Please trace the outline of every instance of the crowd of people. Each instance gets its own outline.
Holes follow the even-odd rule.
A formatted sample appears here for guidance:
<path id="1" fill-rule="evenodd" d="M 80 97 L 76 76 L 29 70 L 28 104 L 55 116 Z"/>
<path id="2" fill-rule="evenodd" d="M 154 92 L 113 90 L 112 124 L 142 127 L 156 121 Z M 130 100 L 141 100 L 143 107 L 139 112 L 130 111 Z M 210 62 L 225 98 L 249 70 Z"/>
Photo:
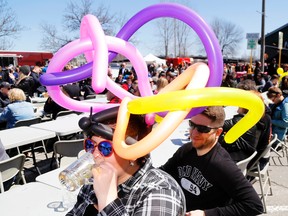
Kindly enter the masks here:
<path id="1" fill-rule="evenodd" d="M 94 168 L 93 173 L 94 181 L 93 185 L 84 185 L 79 193 L 77 202 L 67 215 L 89 215 L 93 214 L 110 215 L 116 212 L 120 215 L 148 214 L 153 215 L 187 215 L 198 216 L 221 215 L 257 215 L 263 213 L 263 207 L 260 199 L 249 179 L 245 177 L 235 163 L 249 157 L 257 150 L 257 156 L 261 154 L 269 143 L 272 134 L 277 134 L 280 141 L 285 139 L 288 125 L 288 100 L 286 96 L 288 89 L 288 76 L 281 77 L 277 73 L 277 64 L 268 64 L 266 73 L 260 70 L 260 63 L 256 62 L 252 72 L 245 75 L 237 76 L 237 71 L 242 69 L 228 65 L 224 65 L 223 81 L 221 86 L 241 89 L 252 92 L 261 98 L 265 107 L 265 112 L 259 122 L 251 128 L 232 144 L 225 143 L 223 137 L 227 131 L 246 115 L 248 110 L 240 107 L 232 119 L 225 119 L 225 113 L 222 106 L 208 107 L 203 111 L 189 120 L 190 141 L 179 148 L 167 162 L 158 168 L 153 167 L 149 155 L 130 161 L 120 157 L 113 150 L 100 166 L 101 170 Z M 25 65 L 20 67 L 6 67 L 10 70 L 8 76 L 2 70 L 0 84 L 0 121 L 5 122 L 5 128 L 11 128 L 17 120 L 35 117 L 32 104 L 28 101 L 35 93 L 39 95 L 46 92 L 45 86 L 40 85 L 39 79 L 42 73 L 41 68 L 37 66 L 31 67 Z M 153 93 L 157 94 L 185 70 L 187 66 L 159 65 L 152 64 L 147 66 L 149 79 Z M 133 67 L 129 69 L 125 63 L 121 63 L 117 77 L 112 77 L 111 67 L 107 69 L 107 75 L 125 90 L 136 96 L 141 96 L 138 87 L 137 74 Z M 91 86 L 91 78 L 79 82 L 61 86 L 63 93 L 76 100 L 86 99 L 90 95 L 96 95 Z M 140 116 L 131 116 L 126 135 L 139 141 L 152 130 Z M 106 137 L 94 131 L 82 129 L 86 137 L 93 141 L 95 147 L 100 143 L 105 142 L 113 146 L 111 137 Z M 52 118 L 56 119 L 57 113 L 65 109 L 54 102 L 52 98 L 48 97 L 43 108 L 45 113 L 52 113 Z M 108 103 L 120 103 L 121 99 L 108 90 L 101 93 L 106 94 Z M 115 126 L 117 115 L 100 123 L 106 125 L 113 131 Z M 95 148 L 92 152 L 96 160 L 100 152 L 99 148 Z M 71 70 L 71 66 L 67 65 L 64 70 Z M 267 157 L 262 166 L 268 163 Z M 99 125 L 99 121 L 92 124 Z M 267 96 L 264 101 L 263 95 Z"/>
<path id="2" fill-rule="evenodd" d="M 12 128 L 17 121 L 31 118 L 36 117 L 35 109 L 32 104 L 31 101 L 33 97 L 47 97 L 46 103 L 43 108 L 42 116 L 47 115 L 51 115 L 54 120 L 60 111 L 67 110 L 66 108 L 62 107 L 56 103 L 50 98 L 48 94 L 45 86 L 40 83 L 40 76 L 44 73 L 45 69 L 44 67 L 23 65 L 24 66 L 17 67 L 10 65 L 4 69 L 0 66 L 0 129 Z M 63 93 L 72 98 L 76 100 L 80 100 L 81 92 L 79 83 L 74 83 L 61 86 Z M 84 97 L 86 96 L 88 90 L 86 90 L 87 86 L 85 82 L 82 87 L 84 92 L 85 92 Z M 68 70 L 72 69 L 68 63 L 63 70 Z M 23 106 L 29 107 L 29 115 L 27 115 L 27 111 L 28 107 L 24 112 Z M 17 92 L 17 97 L 15 97 L 15 92 Z M 19 109 L 20 106 L 23 109 Z"/>
<path id="3" fill-rule="evenodd" d="M 265 102 L 265 109 L 266 121 L 270 122 L 267 117 L 271 118 L 271 134 L 277 134 L 278 139 L 283 142 L 286 137 L 288 118 L 288 106 L 287 102 L 288 90 L 288 74 L 287 76 L 288 68 L 288 64 L 282 64 L 280 68 L 277 63 L 274 57 L 269 64 L 265 65 L 264 70 L 265 71 L 261 71 L 261 63 L 257 61 L 255 62 L 255 66 L 252 71 L 253 73 L 242 74 L 241 77 L 237 77 L 237 72 L 231 70 L 230 66 L 224 68 L 224 72 L 221 86 L 226 87 L 233 87 L 237 88 L 240 84 L 240 88 L 247 90 L 252 90 L 256 92 L 261 93 L 260 97 L 264 96 Z M 282 72 L 278 73 L 278 69 L 281 69 Z M 241 85 L 241 82 L 245 82 L 245 85 Z M 278 145 L 277 141 L 274 146 Z M 259 136 L 259 134 L 255 137 Z"/>

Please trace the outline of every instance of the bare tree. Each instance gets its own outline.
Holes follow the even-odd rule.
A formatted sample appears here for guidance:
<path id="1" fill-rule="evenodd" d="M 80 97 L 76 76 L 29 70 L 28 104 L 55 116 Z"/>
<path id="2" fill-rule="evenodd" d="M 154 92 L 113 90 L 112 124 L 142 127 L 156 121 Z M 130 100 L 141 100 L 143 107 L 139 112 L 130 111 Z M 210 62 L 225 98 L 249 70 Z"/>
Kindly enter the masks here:
<path id="1" fill-rule="evenodd" d="M 60 48 L 66 44 L 71 41 L 66 35 L 59 35 L 55 26 L 45 23 L 41 25 L 42 30 L 44 33 L 42 39 L 42 43 L 41 47 L 46 50 L 50 50 L 53 52 L 55 52 Z"/>
<path id="2" fill-rule="evenodd" d="M 74 31 L 78 31 L 80 27 L 81 21 L 84 16 L 88 14 L 92 14 L 96 16 L 100 22 L 105 33 L 109 35 L 113 32 L 113 27 L 114 15 L 110 15 L 109 12 L 109 8 L 108 8 L 102 4 L 97 6 L 97 7 L 96 11 L 92 10 L 92 0 L 81 0 L 80 4 L 77 3 L 80 1 L 71 1 L 69 2 L 65 11 L 64 18 L 64 27 L 65 27 L 72 32 Z"/>
<path id="3" fill-rule="evenodd" d="M 232 56 L 236 54 L 241 41 L 244 39 L 244 33 L 242 29 L 234 24 L 223 20 L 218 19 L 214 19 L 214 20 L 211 24 L 211 28 L 212 28 L 219 42 L 220 48 L 221 46 L 222 55 L 228 57 L 228 56 Z"/>
<path id="4" fill-rule="evenodd" d="M 163 45 L 164 47 L 164 57 L 168 57 L 169 53 L 174 53 L 174 56 L 185 56 L 189 55 L 188 50 L 191 44 L 190 42 L 191 36 L 193 33 L 192 29 L 185 23 L 181 21 L 175 19 L 169 18 L 161 18 L 156 22 L 157 28 L 158 29 L 157 36 L 159 40 L 162 48 L 161 50 L 163 50 Z"/>
<path id="5" fill-rule="evenodd" d="M 179 20 L 171 18 L 160 18 L 156 23 L 158 31 L 157 33 L 161 46 L 163 45 L 164 47 L 164 57 L 168 57 L 169 53 L 174 53 L 174 56 L 185 56 L 189 55 L 188 51 L 190 46 L 191 46 L 191 38 L 192 40 L 191 34 L 193 34 L 193 30 L 185 23 Z M 189 7 L 190 2 L 185 0 L 160 0 L 160 2 L 176 2 L 180 3 Z M 159 50 L 163 50 L 163 46 L 162 49 Z"/>
<path id="6" fill-rule="evenodd" d="M 192 32 L 191 28 L 185 23 L 181 22 L 178 21 L 176 25 L 176 32 L 175 30 L 177 44 L 178 46 L 178 56 L 180 57 L 184 57 L 188 55 L 188 48 L 190 47 L 189 38 L 191 38 Z"/>
<path id="7" fill-rule="evenodd" d="M 168 57 L 169 53 L 169 45 L 171 45 L 171 40 L 173 37 L 173 28 L 170 27 L 173 25 L 173 20 L 168 18 L 162 18 L 158 20 L 157 21 L 156 23 L 158 31 L 157 34 L 160 42 L 164 47 L 164 56 L 167 57 Z"/>
<path id="8" fill-rule="evenodd" d="M 18 33 L 22 31 L 23 27 L 17 22 L 17 17 L 16 19 L 15 13 L 9 6 L 6 0 L 0 0 L 0 49 L 5 50 L 10 48 L 13 46 L 13 42 L 9 39 L 12 37 L 13 38 L 17 38 Z"/>
<path id="9" fill-rule="evenodd" d="M 75 39 L 76 35 L 74 32 L 78 32 L 80 28 L 81 21 L 84 16 L 88 14 L 92 14 L 96 16 L 101 24 L 104 32 L 108 35 L 113 33 L 114 18 L 115 19 L 114 15 L 110 15 L 109 10 L 110 9 L 101 4 L 101 5 L 97 6 L 97 11 L 92 10 L 93 2 L 92 0 L 81 0 L 80 2 L 76 0 L 71 0 L 68 4 L 65 10 L 63 17 L 63 24 L 64 30 L 63 32 L 68 31 L 68 35 L 63 34 L 59 34 L 55 26 L 47 24 L 42 24 L 41 27 L 43 32 L 43 36 L 42 40 L 41 47 L 48 50 L 55 51 L 74 39 Z"/>

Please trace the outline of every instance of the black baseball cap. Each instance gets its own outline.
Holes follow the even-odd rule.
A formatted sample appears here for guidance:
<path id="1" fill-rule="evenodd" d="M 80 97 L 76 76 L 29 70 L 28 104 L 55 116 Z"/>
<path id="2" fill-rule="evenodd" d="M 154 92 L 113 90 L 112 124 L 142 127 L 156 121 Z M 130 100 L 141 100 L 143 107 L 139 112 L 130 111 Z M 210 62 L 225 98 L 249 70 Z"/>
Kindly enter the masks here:
<path id="1" fill-rule="evenodd" d="M 6 88 L 10 89 L 11 88 L 11 84 L 7 82 L 3 81 L 5 82 L 3 82 L 0 84 L 0 88 Z"/>

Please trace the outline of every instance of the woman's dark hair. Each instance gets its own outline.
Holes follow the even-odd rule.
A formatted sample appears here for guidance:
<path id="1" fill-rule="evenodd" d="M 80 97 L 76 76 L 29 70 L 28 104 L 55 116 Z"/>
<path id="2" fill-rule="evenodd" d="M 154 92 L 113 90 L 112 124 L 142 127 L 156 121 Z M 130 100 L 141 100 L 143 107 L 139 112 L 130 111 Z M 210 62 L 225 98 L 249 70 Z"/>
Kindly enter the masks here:
<path id="1" fill-rule="evenodd" d="M 114 108 L 107 109 L 99 112 L 89 117 L 84 117 L 79 120 L 79 126 L 83 131 L 86 136 L 90 137 L 94 135 L 102 137 L 109 140 L 113 140 L 113 134 L 114 130 L 113 126 L 116 125 L 118 111 L 120 107 L 112 107 Z M 129 120 L 126 132 L 126 144 L 133 144 L 144 137 L 151 132 L 152 126 L 147 125 L 145 121 L 144 116 L 131 114 Z M 141 157 L 136 160 L 137 164 L 142 165 L 147 161 L 145 160 L 149 157 L 149 153 L 148 155 Z"/>

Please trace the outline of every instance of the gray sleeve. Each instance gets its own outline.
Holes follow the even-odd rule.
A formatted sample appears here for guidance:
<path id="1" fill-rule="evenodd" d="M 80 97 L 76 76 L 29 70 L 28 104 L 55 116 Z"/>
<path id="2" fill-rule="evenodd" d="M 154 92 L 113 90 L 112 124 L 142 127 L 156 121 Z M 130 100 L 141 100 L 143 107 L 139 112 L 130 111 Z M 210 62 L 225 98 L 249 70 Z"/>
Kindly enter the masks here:
<path id="1" fill-rule="evenodd" d="M 0 140 L 0 161 L 1 161 L 5 160 L 9 158 L 8 154 L 7 154 L 5 149 L 1 141 L 1 138 Z"/>

